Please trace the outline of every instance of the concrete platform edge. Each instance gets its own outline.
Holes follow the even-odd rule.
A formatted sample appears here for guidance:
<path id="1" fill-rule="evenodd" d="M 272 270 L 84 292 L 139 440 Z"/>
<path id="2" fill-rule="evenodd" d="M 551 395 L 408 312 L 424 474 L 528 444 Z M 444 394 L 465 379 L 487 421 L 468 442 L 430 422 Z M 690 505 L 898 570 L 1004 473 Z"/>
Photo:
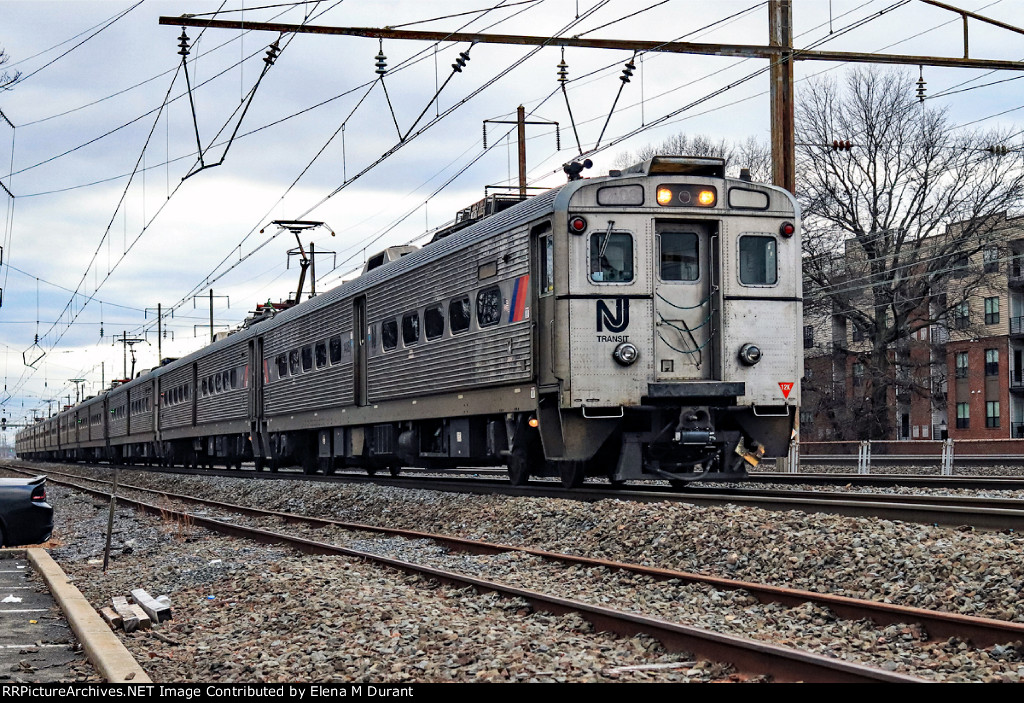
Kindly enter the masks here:
<path id="1" fill-rule="evenodd" d="M 77 588 L 69 582 L 68 577 L 44 549 L 30 548 L 26 550 L 28 559 L 36 570 L 46 581 L 54 598 L 62 609 L 72 630 L 81 643 L 88 658 L 100 675 L 110 683 L 146 684 L 152 681 L 119 639 Z"/>

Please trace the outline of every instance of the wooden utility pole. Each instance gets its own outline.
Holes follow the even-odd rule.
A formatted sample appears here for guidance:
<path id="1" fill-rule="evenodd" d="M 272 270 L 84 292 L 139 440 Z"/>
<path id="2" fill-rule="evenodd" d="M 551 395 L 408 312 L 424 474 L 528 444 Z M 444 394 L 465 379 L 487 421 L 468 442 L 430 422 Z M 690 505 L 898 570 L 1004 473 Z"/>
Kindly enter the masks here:
<path id="1" fill-rule="evenodd" d="M 793 47 L 792 20 L 792 0 L 772 0 L 769 4 L 769 45 L 785 50 L 780 57 L 771 61 L 770 74 L 771 145 L 773 172 L 773 183 L 795 193 L 795 131 L 792 51 Z"/>
<path id="2" fill-rule="evenodd" d="M 557 134 L 558 123 L 547 120 L 526 121 L 525 116 L 525 106 L 519 105 L 517 109 L 517 118 L 514 122 L 507 120 L 484 120 L 484 148 L 487 146 L 486 124 L 516 124 L 518 147 L 518 183 L 520 197 L 525 199 L 527 195 L 527 171 L 526 148 L 526 137 L 525 130 L 527 125 L 555 125 Z"/>
<path id="3" fill-rule="evenodd" d="M 1024 62 L 967 58 L 967 18 L 1019 33 L 1024 30 L 935 0 L 922 0 L 929 4 L 962 15 L 964 23 L 964 57 L 956 57 L 806 50 L 793 49 L 792 0 L 768 0 L 769 24 L 769 42 L 768 46 L 754 45 L 607 39 L 580 37 L 555 37 L 354 27 L 337 27 L 280 23 L 205 19 L 188 16 L 159 18 L 160 25 L 190 27 L 255 30 L 443 42 L 460 42 L 562 47 L 573 47 L 724 56 L 736 58 L 761 58 L 771 60 L 771 110 L 773 169 L 773 182 L 792 191 L 795 187 L 795 155 L 793 77 L 793 62 L 803 60 L 968 68 L 1024 71 Z"/>

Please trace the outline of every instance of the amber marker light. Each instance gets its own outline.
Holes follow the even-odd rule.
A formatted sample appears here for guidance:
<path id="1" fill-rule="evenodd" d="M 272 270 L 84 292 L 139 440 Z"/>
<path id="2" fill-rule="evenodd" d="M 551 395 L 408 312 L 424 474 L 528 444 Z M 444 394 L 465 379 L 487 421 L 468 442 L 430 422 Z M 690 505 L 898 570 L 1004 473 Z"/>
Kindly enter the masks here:
<path id="1" fill-rule="evenodd" d="M 539 423 L 536 417 L 531 417 L 528 422 L 529 426 L 533 428 L 539 427 Z"/>
<path id="2" fill-rule="evenodd" d="M 714 205 L 716 197 L 715 192 L 710 190 L 701 190 L 698 195 L 698 203 L 703 206 L 710 206 Z"/>
<path id="3" fill-rule="evenodd" d="M 667 205 L 672 201 L 673 195 L 672 191 L 669 188 L 661 187 L 657 189 L 656 200 L 661 205 Z"/>

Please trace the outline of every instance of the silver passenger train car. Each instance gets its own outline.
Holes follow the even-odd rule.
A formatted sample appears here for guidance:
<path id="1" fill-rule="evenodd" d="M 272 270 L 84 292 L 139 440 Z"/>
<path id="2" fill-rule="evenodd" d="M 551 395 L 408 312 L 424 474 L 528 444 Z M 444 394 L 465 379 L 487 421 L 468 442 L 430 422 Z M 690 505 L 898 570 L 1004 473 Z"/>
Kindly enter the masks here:
<path id="1" fill-rule="evenodd" d="M 450 467 L 506 464 L 513 483 L 554 475 L 570 488 L 595 475 L 617 482 L 640 479 L 735 480 L 762 457 L 785 456 L 798 415 L 802 320 L 799 215 L 795 200 L 783 189 L 727 177 L 721 160 L 664 156 L 604 177 L 578 179 L 484 218 L 468 217 L 420 249 L 410 247 L 373 257 L 361 276 L 23 430 L 16 441 L 19 456 L 47 459 L 232 466 L 254 460 L 258 469 L 297 464 L 309 472 L 347 466 L 396 472 L 403 466 Z"/>

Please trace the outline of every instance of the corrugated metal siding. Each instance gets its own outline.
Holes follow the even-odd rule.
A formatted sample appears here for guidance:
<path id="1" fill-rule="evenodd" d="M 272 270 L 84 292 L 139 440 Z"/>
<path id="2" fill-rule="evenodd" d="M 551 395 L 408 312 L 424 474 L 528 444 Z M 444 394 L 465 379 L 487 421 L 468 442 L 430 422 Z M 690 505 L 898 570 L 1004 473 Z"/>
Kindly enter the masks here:
<path id="1" fill-rule="evenodd" d="M 131 389 L 131 396 L 133 403 L 137 402 L 140 409 L 132 415 L 131 428 L 132 435 L 153 432 L 154 428 L 153 382 L 151 381 Z"/>
<path id="2" fill-rule="evenodd" d="M 229 420 L 246 419 L 248 415 L 247 392 L 245 372 L 248 356 L 247 341 L 241 338 L 236 344 L 199 359 L 197 363 L 200 391 L 197 400 L 197 424 Z M 224 390 L 203 396 L 201 391 L 203 379 L 213 375 L 229 373 L 233 368 L 236 372 L 237 387 L 230 390 Z"/>
<path id="3" fill-rule="evenodd" d="M 475 291 L 497 284 L 501 286 L 503 302 L 510 301 L 515 278 L 529 273 L 529 229 L 522 228 L 516 232 L 490 238 L 470 248 L 429 264 L 371 290 L 367 295 L 367 315 L 369 323 L 379 325 L 384 319 L 400 318 L 403 313 L 422 308 L 468 293 L 474 307 L 470 331 L 454 336 L 450 334 L 446 315 L 445 335 L 441 339 L 420 342 L 410 347 L 384 352 L 376 345 L 368 360 L 368 397 L 371 402 L 529 380 L 532 376 L 532 325 L 529 319 L 509 325 L 507 307 L 498 326 L 480 329 L 476 326 Z M 498 261 L 498 276 L 481 281 L 478 277 L 479 265 Z"/>
<path id="4" fill-rule="evenodd" d="M 162 376 L 160 382 L 160 430 L 191 426 L 192 416 L 192 409 L 191 392 L 188 399 L 183 402 L 170 404 L 170 390 L 186 384 L 190 387 L 192 380 L 191 363 L 177 367 Z"/>
<path id="5" fill-rule="evenodd" d="M 354 389 L 352 355 L 350 345 L 352 326 L 352 300 L 339 300 L 297 320 L 293 324 L 271 330 L 266 336 L 264 342 L 265 359 L 270 367 L 274 367 L 276 355 L 321 341 L 326 342 L 333 336 L 342 335 L 344 352 L 339 363 L 319 369 L 315 368 L 283 379 L 276 379 L 276 373 L 272 370 L 273 381 L 265 385 L 265 412 L 268 416 L 313 409 L 351 405 L 354 401 Z"/>

